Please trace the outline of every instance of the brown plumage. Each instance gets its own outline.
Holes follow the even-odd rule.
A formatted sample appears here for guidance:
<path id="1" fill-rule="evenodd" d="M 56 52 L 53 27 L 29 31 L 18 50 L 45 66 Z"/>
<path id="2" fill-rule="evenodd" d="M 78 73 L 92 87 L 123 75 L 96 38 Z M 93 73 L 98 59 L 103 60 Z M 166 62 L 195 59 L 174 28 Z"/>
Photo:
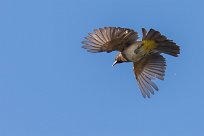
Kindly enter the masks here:
<path id="1" fill-rule="evenodd" d="M 84 38 L 88 40 L 81 43 L 85 44 L 85 45 L 81 47 L 88 50 L 87 51 L 95 53 L 96 52 L 109 52 L 117 50 L 117 51 L 121 51 L 125 48 L 132 44 L 136 42 L 138 38 L 138 34 L 132 30 L 126 28 L 106 27 L 102 29 L 96 29 L 95 28 L 94 33 L 89 33 L 89 36 L 88 36 Z"/>
<path id="2" fill-rule="evenodd" d="M 157 91 L 158 91 L 158 87 L 150 80 L 157 78 L 161 80 L 164 80 L 164 78 L 166 66 L 165 58 L 162 56 L 158 54 L 153 54 L 141 59 L 140 61 L 136 62 L 133 63 L 134 67 L 134 71 L 136 78 L 138 82 L 138 84 L 143 96 L 145 97 L 146 96 L 150 97 L 150 93 L 154 94 L 153 88 L 154 89 Z"/>
<path id="3" fill-rule="evenodd" d="M 177 57 L 180 52 L 179 46 L 171 40 L 167 39 L 167 37 L 163 35 L 159 32 L 151 28 L 147 33 L 146 29 L 142 28 L 142 35 L 143 33 L 142 41 L 138 41 L 138 33 L 131 29 L 126 28 L 114 27 L 105 27 L 103 28 L 95 29 L 93 33 L 89 33 L 89 36 L 85 37 L 86 40 L 81 43 L 86 44 L 81 47 L 85 49 L 89 52 L 95 53 L 98 52 L 106 52 L 119 51 L 119 52 L 115 59 L 114 65 L 118 63 L 129 62 L 133 62 L 134 72 L 140 89 L 143 96 L 149 98 L 150 94 L 154 94 L 154 90 L 158 91 L 158 87 L 152 80 L 157 78 L 158 79 L 163 80 L 165 75 L 166 63 L 165 58 L 160 53 L 170 54 L 169 55 Z"/>

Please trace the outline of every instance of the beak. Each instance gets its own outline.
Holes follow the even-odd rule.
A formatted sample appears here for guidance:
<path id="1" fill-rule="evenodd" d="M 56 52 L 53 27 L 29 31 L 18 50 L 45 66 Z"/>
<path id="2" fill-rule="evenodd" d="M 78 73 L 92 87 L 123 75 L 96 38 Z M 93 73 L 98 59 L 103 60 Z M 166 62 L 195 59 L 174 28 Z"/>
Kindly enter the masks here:
<path id="1" fill-rule="evenodd" d="M 117 65 L 117 60 L 116 59 L 112 65 L 113 67 L 116 63 Z"/>

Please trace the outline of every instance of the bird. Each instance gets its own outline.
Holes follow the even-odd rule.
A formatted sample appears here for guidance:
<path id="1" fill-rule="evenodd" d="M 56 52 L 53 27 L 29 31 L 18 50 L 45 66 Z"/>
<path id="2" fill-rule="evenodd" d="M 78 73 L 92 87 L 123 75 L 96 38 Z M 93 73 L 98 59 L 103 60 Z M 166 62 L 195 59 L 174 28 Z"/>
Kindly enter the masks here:
<path id="1" fill-rule="evenodd" d="M 115 58 L 114 62 L 112 66 L 122 63 L 129 62 L 133 62 L 133 69 L 137 83 L 141 92 L 142 96 L 145 98 L 150 98 L 150 96 L 154 94 L 154 92 L 159 90 L 158 86 L 151 80 L 157 79 L 164 80 L 165 72 L 167 64 L 166 65 L 166 60 L 163 56 L 163 54 L 167 54 L 176 57 L 180 54 L 180 47 L 174 41 L 169 39 L 158 31 L 151 28 L 148 32 L 145 28 L 142 28 L 142 38 L 143 39 L 139 40 L 138 33 L 132 29 L 127 28 L 115 27 L 102 27 L 104 28 L 95 29 L 85 37 L 85 40 L 81 42 L 83 44 L 82 48 L 86 49 L 89 52 L 94 53 L 105 52 L 109 53 L 113 51 L 119 51 Z"/>

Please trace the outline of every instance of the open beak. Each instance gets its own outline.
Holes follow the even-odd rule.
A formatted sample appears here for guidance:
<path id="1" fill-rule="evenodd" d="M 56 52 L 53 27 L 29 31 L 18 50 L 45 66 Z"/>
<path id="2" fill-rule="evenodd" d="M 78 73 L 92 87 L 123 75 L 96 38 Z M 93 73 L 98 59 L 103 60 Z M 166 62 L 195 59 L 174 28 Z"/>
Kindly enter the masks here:
<path id="1" fill-rule="evenodd" d="M 116 63 L 117 65 L 117 60 L 116 59 L 112 65 L 113 67 Z"/>

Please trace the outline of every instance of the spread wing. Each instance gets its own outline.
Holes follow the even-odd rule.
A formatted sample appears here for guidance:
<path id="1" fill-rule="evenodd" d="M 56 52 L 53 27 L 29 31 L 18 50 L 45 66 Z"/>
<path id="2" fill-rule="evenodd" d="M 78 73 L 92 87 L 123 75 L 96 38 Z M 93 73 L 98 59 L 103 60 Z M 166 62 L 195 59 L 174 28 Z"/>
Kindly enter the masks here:
<path id="1" fill-rule="evenodd" d="M 81 47 L 85 49 L 89 52 L 95 53 L 98 52 L 109 52 L 117 50 L 118 51 L 123 51 L 123 49 L 135 42 L 137 41 L 138 37 L 138 33 L 131 29 L 126 28 L 114 27 L 105 27 L 103 28 L 95 29 L 94 32 L 88 34 L 90 35 L 84 38 L 87 39 L 81 43 L 85 44 L 85 45 Z"/>
<path id="2" fill-rule="evenodd" d="M 154 94 L 154 90 L 158 91 L 158 89 L 157 85 L 153 82 L 152 83 L 152 79 L 159 78 L 157 79 L 163 80 L 164 78 L 166 66 L 165 58 L 162 56 L 158 54 L 152 54 L 152 55 L 145 57 L 138 62 L 134 63 L 133 62 L 134 68 L 134 72 L 140 89 L 143 96 L 146 97 L 146 96 L 150 98 L 150 93 L 153 94 Z"/>

